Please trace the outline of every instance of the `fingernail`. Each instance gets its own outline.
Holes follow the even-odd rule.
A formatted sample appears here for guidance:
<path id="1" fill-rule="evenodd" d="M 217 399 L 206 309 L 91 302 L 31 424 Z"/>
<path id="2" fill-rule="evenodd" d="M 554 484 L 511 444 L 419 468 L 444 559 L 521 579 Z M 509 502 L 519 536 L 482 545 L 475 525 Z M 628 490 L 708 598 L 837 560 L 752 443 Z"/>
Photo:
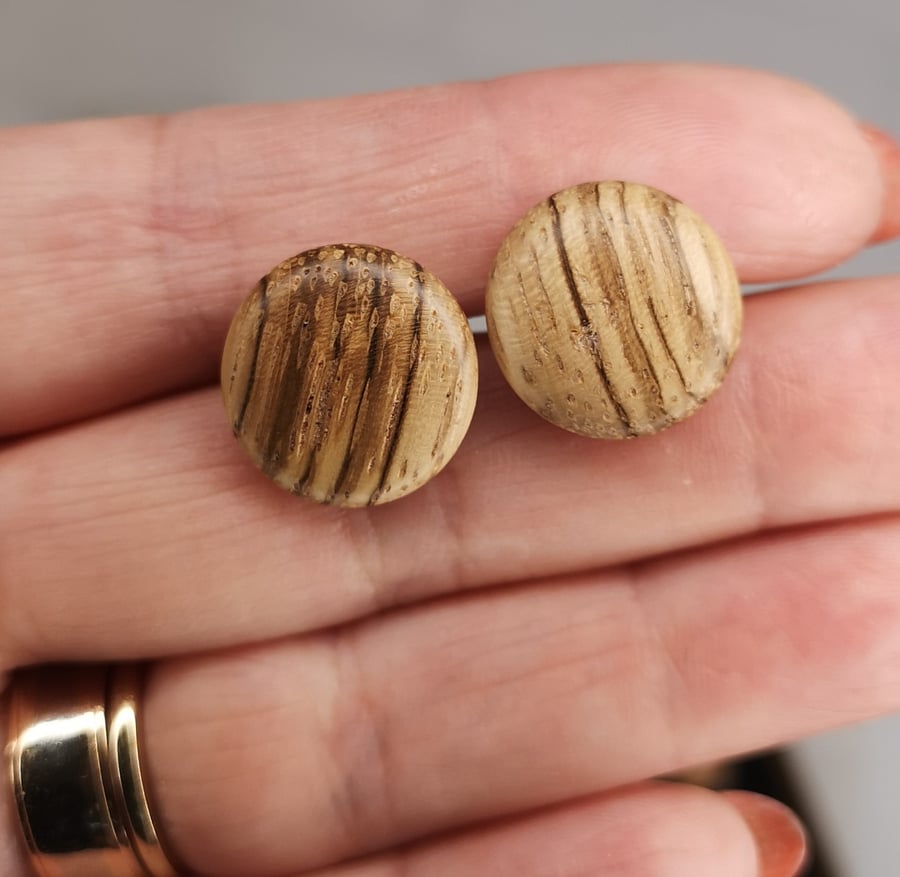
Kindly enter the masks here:
<path id="1" fill-rule="evenodd" d="M 900 145 L 893 136 L 874 126 L 862 125 L 862 130 L 878 158 L 884 183 L 884 197 L 880 222 L 871 240 L 872 244 L 900 238 Z"/>
<path id="2" fill-rule="evenodd" d="M 758 850 L 759 864 L 759 877 L 799 877 L 806 862 L 807 850 L 807 837 L 801 822 L 788 807 L 766 796 L 744 791 L 728 791 L 723 794 L 740 813 L 754 836 Z"/>

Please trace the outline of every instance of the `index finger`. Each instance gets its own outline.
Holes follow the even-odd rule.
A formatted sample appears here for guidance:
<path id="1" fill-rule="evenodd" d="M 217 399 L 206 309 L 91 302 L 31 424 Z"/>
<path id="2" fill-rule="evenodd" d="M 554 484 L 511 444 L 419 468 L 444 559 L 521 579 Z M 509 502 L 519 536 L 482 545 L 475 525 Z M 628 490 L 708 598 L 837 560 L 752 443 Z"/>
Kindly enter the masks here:
<path id="1" fill-rule="evenodd" d="M 273 263 L 313 245 L 346 240 L 377 244 L 409 254 L 443 279 L 469 312 L 479 312 L 489 264 L 504 234 L 522 211 L 557 188 L 589 179 L 633 179 L 670 191 L 704 214 L 725 240 L 745 281 L 775 281 L 824 269 L 862 246 L 878 222 L 882 183 L 873 151 L 849 115 L 815 91 L 770 75 L 727 68 L 640 65 L 549 71 L 499 80 L 295 105 L 204 110 L 170 117 L 88 122 L 0 133 L 0 173 L 8 200 L 0 210 L 0 299 L 4 307 L 0 344 L 0 435 L 26 432 L 213 380 L 227 324 L 241 297 Z"/>

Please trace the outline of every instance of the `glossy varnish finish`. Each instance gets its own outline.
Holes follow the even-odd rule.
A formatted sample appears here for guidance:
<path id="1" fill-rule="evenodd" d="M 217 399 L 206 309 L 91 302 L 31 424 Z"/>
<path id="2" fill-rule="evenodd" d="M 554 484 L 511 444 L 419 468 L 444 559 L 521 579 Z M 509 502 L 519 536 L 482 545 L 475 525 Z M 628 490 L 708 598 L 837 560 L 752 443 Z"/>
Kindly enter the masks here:
<path id="1" fill-rule="evenodd" d="M 490 342 L 505 376 L 518 395 L 539 414 L 562 428 L 592 437 L 623 438 L 655 433 L 693 413 L 721 383 L 739 343 L 742 315 L 741 293 L 735 270 L 721 241 L 699 216 L 676 199 L 651 187 L 628 182 L 585 183 L 559 192 L 532 209 L 510 232 L 496 259 L 488 286 L 486 307 Z"/>
<path id="2" fill-rule="evenodd" d="M 310 250 L 280 264 L 262 279 L 234 317 L 224 349 L 221 378 L 226 407 L 234 432 L 259 468 L 282 487 L 320 502 L 348 506 L 363 506 L 397 499 L 422 485 L 448 462 L 466 433 L 473 412 L 477 386 L 477 364 L 473 339 L 464 314 L 441 282 L 410 259 L 379 247 L 344 244 Z"/>

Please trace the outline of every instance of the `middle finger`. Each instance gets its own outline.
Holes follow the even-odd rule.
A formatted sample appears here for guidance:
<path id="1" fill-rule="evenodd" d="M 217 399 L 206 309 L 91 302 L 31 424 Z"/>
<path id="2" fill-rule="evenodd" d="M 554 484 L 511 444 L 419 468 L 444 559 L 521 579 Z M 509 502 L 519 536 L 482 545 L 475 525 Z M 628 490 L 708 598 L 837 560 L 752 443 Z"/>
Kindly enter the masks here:
<path id="1" fill-rule="evenodd" d="M 658 436 L 633 442 L 595 442 L 567 434 L 544 423 L 515 399 L 489 362 L 472 433 L 444 474 L 408 499 L 376 509 L 342 511 L 307 504 L 273 487 L 241 456 L 225 423 L 217 393 L 207 390 L 15 445 L 0 456 L 0 639 L 7 664 L 58 659 L 122 659 L 225 646 L 300 632 L 446 592 L 595 568 L 763 529 L 900 509 L 900 407 L 890 404 L 892 388 L 900 382 L 900 307 L 895 278 L 810 287 L 749 300 L 744 346 L 723 389 L 695 418 Z"/>

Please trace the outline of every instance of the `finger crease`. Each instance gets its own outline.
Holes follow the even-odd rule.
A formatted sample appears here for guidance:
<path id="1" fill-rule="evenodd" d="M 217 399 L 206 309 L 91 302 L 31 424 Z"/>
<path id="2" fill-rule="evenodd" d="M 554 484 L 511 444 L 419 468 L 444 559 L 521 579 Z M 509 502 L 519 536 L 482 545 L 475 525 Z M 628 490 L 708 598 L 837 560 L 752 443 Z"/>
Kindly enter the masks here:
<path id="1" fill-rule="evenodd" d="M 365 669 L 360 650 L 359 636 L 355 629 L 349 628 L 334 632 L 332 643 L 333 661 L 338 698 L 334 716 L 329 750 L 337 779 L 333 797 L 334 810 L 348 842 L 354 847 L 359 845 L 361 836 L 375 846 L 390 838 L 390 829 L 398 824 L 398 815 L 391 793 L 390 773 L 392 758 L 384 722 Z"/>
<path id="2" fill-rule="evenodd" d="M 373 518 L 373 512 L 368 509 L 351 509 L 340 512 L 339 521 L 346 543 L 350 548 L 356 573 L 353 578 L 352 586 L 354 590 L 365 594 L 366 609 L 376 613 L 394 605 L 396 599 L 388 578 L 387 569 L 386 550 L 382 543 L 380 532 Z"/>
<path id="3" fill-rule="evenodd" d="M 673 644 L 684 639 L 664 630 L 654 617 L 647 591 L 655 586 L 642 564 L 633 564 L 622 568 L 622 580 L 628 595 L 635 620 L 634 629 L 641 637 L 645 645 L 647 668 L 655 668 L 655 680 L 647 688 L 655 693 L 648 701 L 659 708 L 657 726 L 666 732 L 657 736 L 660 747 L 668 740 L 671 751 L 658 753 L 662 763 L 679 766 L 686 763 L 684 753 L 676 751 L 678 735 L 667 732 L 673 728 L 684 727 L 686 723 L 680 715 L 693 704 L 692 690 L 684 664 L 685 658 L 676 653 Z"/>
<path id="4" fill-rule="evenodd" d="M 236 215 L 226 209 L 225 178 L 219 143 L 212 137 L 204 136 L 201 120 L 194 114 L 172 114 L 154 117 L 151 190 L 147 227 L 153 241 L 157 275 L 167 307 L 162 310 L 162 320 L 169 335 L 179 336 L 189 349 L 201 351 L 209 347 L 209 341 L 222 334 L 209 325 L 211 311 L 204 307 L 203 296 L 210 293 L 220 299 L 223 290 L 241 291 L 249 283 L 240 269 L 241 242 L 235 230 Z M 203 149 L 197 147 L 197 140 L 203 140 Z"/>
<path id="5" fill-rule="evenodd" d="M 432 493 L 434 504 L 439 516 L 439 538 L 446 561 L 443 573 L 449 590 L 460 590 L 468 582 L 466 559 L 470 554 L 477 554 L 472 548 L 464 530 L 466 518 L 465 505 L 465 494 L 459 476 L 460 468 L 452 463 L 440 475 L 440 481 L 433 482 L 434 486 Z"/>

